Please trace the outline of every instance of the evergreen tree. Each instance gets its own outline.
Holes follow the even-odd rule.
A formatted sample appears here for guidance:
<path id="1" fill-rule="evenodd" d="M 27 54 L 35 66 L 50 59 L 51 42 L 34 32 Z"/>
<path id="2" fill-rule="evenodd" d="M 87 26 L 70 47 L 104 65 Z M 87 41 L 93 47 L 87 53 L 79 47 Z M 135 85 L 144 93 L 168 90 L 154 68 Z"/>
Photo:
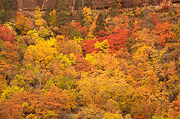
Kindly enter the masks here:
<path id="1" fill-rule="evenodd" d="M 121 0 L 112 0 L 111 3 L 111 5 L 109 9 L 111 17 L 112 16 L 113 17 L 118 15 L 119 8 L 121 7 Z"/>
<path id="2" fill-rule="evenodd" d="M 49 27 L 50 25 L 50 18 L 49 20 L 50 16 L 51 9 L 49 4 L 47 7 L 47 9 L 45 9 L 45 14 L 44 18 L 46 21 L 48 25 Z"/>
<path id="3" fill-rule="evenodd" d="M 11 0 L 0 0 L 0 23 L 2 24 L 10 20 L 11 19 L 13 14 L 12 13 L 12 7 Z"/>
<path id="4" fill-rule="evenodd" d="M 84 8 L 82 8 L 83 4 L 81 0 L 76 0 L 75 5 L 76 7 L 75 8 L 77 12 L 76 11 L 75 20 L 77 22 L 81 22 L 79 23 L 84 24 L 83 17 L 82 9 Z"/>
<path id="5" fill-rule="evenodd" d="M 57 26 L 59 27 L 66 24 L 66 23 L 70 23 L 72 19 L 72 15 L 71 10 L 69 7 L 70 6 L 69 1 L 65 0 L 57 0 L 56 7 L 56 13 L 57 11 L 56 15 L 56 19 L 57 17 L 56 22 Z"/>
<path id="6" fill-rule="evenodd" d="M 94 35 L 100 35 L 99 32 L 100 31 L 102 30 L 105 31 L 105 22 L 103 18 L 103 14 L 101 12 L 98 16 L 96 23 L 96 26 L 94 30 Z"/>

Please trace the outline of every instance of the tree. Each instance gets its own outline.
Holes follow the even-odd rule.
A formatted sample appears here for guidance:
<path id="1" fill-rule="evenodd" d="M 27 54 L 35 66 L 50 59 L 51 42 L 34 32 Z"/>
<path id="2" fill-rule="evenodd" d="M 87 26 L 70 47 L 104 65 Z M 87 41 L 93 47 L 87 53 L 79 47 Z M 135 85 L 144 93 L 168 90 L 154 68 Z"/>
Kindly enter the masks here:
<path id="1" fill-rule="evenodd" d="M 37 27 L 46 26 L 47 25 L 46 22 L 42 17 L 42 13 L 40 8 L 38 7 L 40 6 L 36 7 L 35 14 L 34 19 L 35 17 L 35 24 Z"/>
<path id="2" fill-rule="evenodd" d="M 162 23 L 158 23 L 155 27 L 154 33 L 156 34 L 156 41 L 155 41 L 157 46 L 165 46 L 167 42 L 171 42 L 174 41 L 175 37 L 176 36 L 174 32 L 172 32 L 172 29 L 171 24 L 167 23 L 169 22 L 163 22 L 165 23 L 160 24 Z"/>
<path id="3" fill-rule="evenodd" d="M 41 103 L 42 105 L 43 108 L 44 106 L 44 110 L 51 111 L 53 111 L 55 113 L 55 117 L 59 117 L 60 115 L 60 113 L 67 112 L 69 112 L 71 110 L 71 106 L 69 105 L 70 99 L 68 95 L 65 91 L 66 90 L 59 89 L 54 85 L 52 84 L 49 91 L 46 92 L 43 98 Z"/>
<path id="4" fill-rule="evenodd" d="M 12 19 L 15 14 L 12 9 L 12 4 L 16 4 L 15 1 L 9 0 L 1 0 L 0 3 L 0 24 L 2 24 L 8 21 L 10 21 L 11 17 Z"/>
<path id="5" fill-rule="evenodd" d="M 84 105 L 88 105 L 93 104 L 100 108 L 110 112 L 115 112 L 118 110 L 120 110 L 127 113 L 130 111 L 132 104 L 132 97 L 131 99 L 132 93 L 132 87 L 128 84 L 127 83 L 123 77 L 123 74 L 117 75 L 116 75 L 113 77 L 111 77 L 111 72 L 96 70 L 98 71 L 94 72 L 91 76 L 86 76 L 81 79 L 78 83 L 79 94 L 82 96 L 81 103 Z"/>
<path id="6" fill-rule="evenodd" d="M 38 41 L 38 42 L 34 47 L 33 45 L 29 46 L 24 56 L 24 57 L 26 64 L 31 63 L 33 65 L 37 64 L 41 66 L 43 69 L 43 67 L 45 68 L 50 62 L 54 60 L 57 54 L 57 52 L 56 48 L 52 47 L 52 43 L 51 45 L 49 41 L 48 43 L 49 39 L 48 41 Z"/>
<path id="7" fill-rule="evenodd" d="M 17 12 L 16 20 L 15 24 L 17 31 L 19 34 L 23 34 L 23 35 L 27 33 L 28 31 L 32 29 L 32 24 L 29 19 L 22 14 L 23 13 Z"/>
<path id="8" fill-rule="evenodd" d="M 16 34 L 15 33 L 10 26 L 4 25 L 6 26 L 2 26 L 0 23 L 0 40 L 5 41 L 9 41 L 10 43 L 14 43 L 15 41 Z"/>
<path id="9" fill-rule="evenodd" d="M 83 9 L 84 22 L 84 26 L 88 28 L 89 28 L 91 24 L 93 21 L 92 12 L 91 8 L 85 7 Z"/>
<path id="10" fill-rule="evenodd" d="M 14 94 L 12 97 L 12 99 L 7 99 L 6 102 L 2 103 L 4 105 L 0 107 L 0 113 L 1 117 L 5 119 L 14 118 L 20 118 L 18 119 L 22 118 L 23 112 L 23 106 L 21 105 L 22 103 L 22 96 L 24 96 L 20 93 L 16 93 L 18 94 Z"/>
<path id="11" fill-rule="evenodd" d="M 96 35 L 94 36 L 99 35 L 99 31 L 103 30 L 103 31 L 107 30 L 105 28 L 105 22 L 103 18 L 103 14 L 101 12 L 98 16 L 98 17 L 96 21 L 96 26 L 94 30 L 94 35 Z"/>
<path id="12" fill-rule="evenodd" d="M 62 42 L 57 42 L 56 47 L 56 48 L 58 52 L 58 53 L 62 53 L 66 55 L 69 55 L 70 53 L 77 54 L 81 54 L 82 50 L 80 45 L 75 41 L 73 40 L 69 40 L 69 41 L 61 43 Z"/>
<path id="13" fill-rule="evenodd" d="M 117 16 L 118 13 L 120 8 L 122 5 L 121 4 L 121 0 L 111 0 L 110 4 L 111 2 L 110 10 L 110 14 L 112 17 Z"/>
<path id="14" fill-rule="evenodd" d="M 121 49 L 121 48 L 125 48 L 126 47 L 127 37 L 127 30 L 122 29 L 118 29 L 115 33 L 108 36 L 108 38 L 109 48 L 113 51 L 117 51 Z"/>
<path id="15" fill-rule="evenodd" d="M 72 15 L 70 10 L 72 9 L 69 8 L 69 4 L 67 0 L 65 1 L 61 0 L 57 0 L 56 7 L 57 14 L 56 15 L 56 24 L 59 28 L 60 27 L 66 24 L 66 23 L 70 23 L 72 19 Z"/>

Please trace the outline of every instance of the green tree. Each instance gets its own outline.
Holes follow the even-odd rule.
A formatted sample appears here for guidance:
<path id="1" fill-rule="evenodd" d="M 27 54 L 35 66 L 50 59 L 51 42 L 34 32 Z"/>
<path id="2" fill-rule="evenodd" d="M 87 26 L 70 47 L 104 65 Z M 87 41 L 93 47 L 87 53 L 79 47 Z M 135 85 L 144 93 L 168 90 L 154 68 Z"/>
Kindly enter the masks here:
<path id="1" fill-rule="evenodd" d="M 58 27 L 59 27 L 66 24 L 66 23 L 70 23 L 72 19 L 72 15 L 71 10 L 69 7 L 69 2 L 66 0 L 67 1 L 62 0 L 58 0 L 56 4 L 56 8 L 57 14 L 55 15 L 57 15 L 56 19 L 57 17 L 56 23 Z"/>
<path id="2" fill-rule="evenodd" d="M 13 12 L 12 11 L 12 7 L 11 0 L 1 0 L 0 3 L 0 23 L 4 23 L 8 21 L 12 18 Z"/>
<path id="3" fill-rule="evenodd" d="M 84 24 L 83 17 L 83 12 L 82 14 L 83 6 L 82 8 L 83 4 L 82 6 L 83 2 L 82 4 L 83 0 L 76 0 L 75 3 L 75 8 L 77 11 L 75 13 L 75 21 L 77 22 L 81 22 L 79 23 Z"/>
<path id="4" fill-rule="evenodd" d="M 103 18 L 103 14 L 101 12 L 98 16 L 98 17 L 96 21 L 96 26 L 94 30 L 94 35 L 98 35 L 99 31 L 103 30 L 104 32 L 105 30 L 105 22 Z"/>
<path id="5" fill-rule="evenodd" d="M 109 9 L 110 11 L 110 15 L 114 17 L 115 15 L 116 17 L 119 11 L 120 6 L 121 8 L 121 0 L 111 0 L 111 4 Z"/>

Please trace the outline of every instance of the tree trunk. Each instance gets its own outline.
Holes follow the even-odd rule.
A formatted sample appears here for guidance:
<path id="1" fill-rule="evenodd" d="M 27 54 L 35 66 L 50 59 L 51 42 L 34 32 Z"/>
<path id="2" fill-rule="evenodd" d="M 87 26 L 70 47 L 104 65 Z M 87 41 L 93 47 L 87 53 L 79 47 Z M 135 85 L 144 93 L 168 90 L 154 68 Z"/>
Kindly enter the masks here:
<path id="1" fill-rule="evenodd" d="M 84 8 L 84 0 L 81 0 L 82 4 L 82 8 Z"/>
<path id="2" fill-rule="evenodd" d="M 72 15 L 73 13 L 73 19 L 75 19 L 75 0 L 73 0 L 73 6 L 72 13 L 73 11 Z"/>
<path id="3" fill-rule="evenodd" d="M 93 17 L 94 19 L 94 15 L 95 5 L 95 0 L 93 0 Z"/>

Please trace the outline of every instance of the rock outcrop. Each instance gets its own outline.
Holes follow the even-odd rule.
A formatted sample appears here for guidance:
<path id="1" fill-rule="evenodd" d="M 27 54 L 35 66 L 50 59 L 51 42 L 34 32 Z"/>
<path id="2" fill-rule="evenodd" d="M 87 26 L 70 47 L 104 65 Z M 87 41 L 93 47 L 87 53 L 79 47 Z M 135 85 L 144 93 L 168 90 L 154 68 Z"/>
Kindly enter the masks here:
<path id="1" fill-rule="evenodd" d="M 56 4 L 57 0 L 11 0 L 13 10 L 14 9 L 19 9 L 32 11 L 35 10 L 37 6 L 38 6 L 44 10 L 48 8 L 53 9 L 55 9 Z M 88 4 L 86 4 L 84 5 L 92 8 L 93 8 L 93 7 L 97 9 L 108 8 L 110 5 L 110 1 L 112 0 L 92 0 L 92 2 Z M 134 4 L 136 4 L 136 0 L 122 0 L 122 6 L 125 7 L 133 7 Z M 145 3 L 152 4 L 159 4 L 161 0 L 145 0 Z M 170 0 L 175 3 L 176 2 L 180 2 L 180 0 Z"/>

